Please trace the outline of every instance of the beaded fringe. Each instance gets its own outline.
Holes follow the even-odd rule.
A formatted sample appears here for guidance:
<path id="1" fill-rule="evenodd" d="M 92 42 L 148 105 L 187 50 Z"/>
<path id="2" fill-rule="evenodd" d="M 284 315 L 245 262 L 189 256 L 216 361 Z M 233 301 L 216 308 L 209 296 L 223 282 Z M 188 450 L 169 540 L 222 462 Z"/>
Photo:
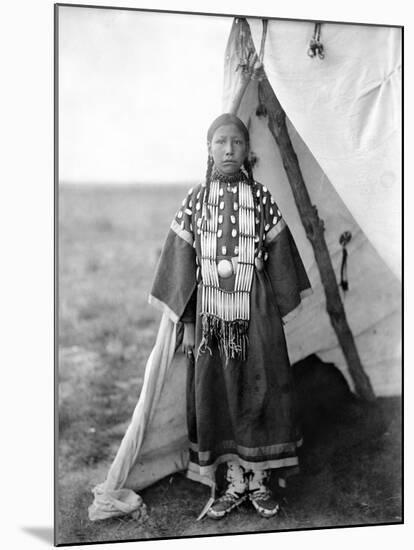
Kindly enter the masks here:
<path id="1" fill-rule="evenodd" d="M 198 224 L 200 234 L 201 258 L 200 264 L 202 277 L 202 302 L 201 306 L 202 324 L 202 338 L 197 355 L 206 351 L 211 352 L 213 341 L 216 341 L 220 354 L 226 362 L 230 359 L 246 360 L 248 347 L 248 329 L 250 317 L 250 294 L 254 271 L 255 237 L 255 207 L 251 188 L 243 176 L 238 175 L 238 203 L 235 207 L 239 210 L 238 217 L 238 248 L 239 252 L 233 291 L 226 291 L 220 288 L 217 266 L 217 249 L 218 227 L 220 196 L 220 185 L 218 179 L 211 180 L 207 198 L 203 196 L 202 214 Z"/>
<path id="2" fill-rule="evenodd" d="M 226 321 L 216 316 L 206 313 L 202 315 L 202 340 L 199 347 L 198 354 L 208 351 L 211 355 L 214 342 L 216 342 L 220 354 L 226 365 L 230 359 L 235 359 L 243 361 L 247 360 L 248 342 L 248 332 L 249 320 Z"/>

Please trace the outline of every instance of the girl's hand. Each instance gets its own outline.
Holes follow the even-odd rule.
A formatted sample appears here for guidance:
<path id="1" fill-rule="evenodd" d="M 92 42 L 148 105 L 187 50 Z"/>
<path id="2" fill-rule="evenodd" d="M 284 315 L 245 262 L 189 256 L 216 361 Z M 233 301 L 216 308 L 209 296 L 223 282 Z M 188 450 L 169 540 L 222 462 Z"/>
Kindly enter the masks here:
<path id="1" fill-rule="evenodd" d="M 182 351 L 188 356 L 194 353 L 195 339 L 195 327 L 194 323 L 184 323 L 184 331 L 182 345 Z"/>

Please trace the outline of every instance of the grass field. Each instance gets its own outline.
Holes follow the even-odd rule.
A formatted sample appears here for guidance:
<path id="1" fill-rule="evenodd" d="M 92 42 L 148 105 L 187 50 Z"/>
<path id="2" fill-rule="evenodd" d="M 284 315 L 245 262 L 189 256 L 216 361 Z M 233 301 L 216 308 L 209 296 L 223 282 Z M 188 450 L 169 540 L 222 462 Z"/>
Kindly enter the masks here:
<path id="1" fill-rule="evenodd" d="M 243 507 L 218 524 L 209 519 L 196 523 L 195 518 L 207 499 L 207 489 L 176 474 L 141 492 L 148 507 L 149 519 L 140 524 L 131 518 L 92 523 L 88 520 L 87 509 L 92 500 L 91 488 L 103 479 L 120 442 L 140 392 L 145 362 L 152 347 L 160 316 L 147 302 L 154 268 L 171 219 L 186 193 L 185 187 L 173 186 L 96 187 L 67 185 L 60 188 L 59 219 L 59 354 L 58 531 L 58 544 L 184 536 L 347 525 L 401 522 L 401 479 L 400 400 L 396 398 L 380 399 L 376 408 L 365 415 L 364 421 L 355 426 L 324 434 L 306 458 L 307 468 L 289 483 L 281 515 L 271 520 L 259 519 L 249 507 Z M 379 430 L 377 419 L 380 412 L 384 420 Z"/>

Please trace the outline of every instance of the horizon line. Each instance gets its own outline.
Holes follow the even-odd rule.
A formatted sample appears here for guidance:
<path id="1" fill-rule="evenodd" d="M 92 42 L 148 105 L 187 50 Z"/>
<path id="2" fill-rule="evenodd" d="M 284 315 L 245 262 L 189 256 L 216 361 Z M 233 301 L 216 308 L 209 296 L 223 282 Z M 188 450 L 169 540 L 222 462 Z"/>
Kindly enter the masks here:
<path id="1" fill-rule="evenodd" d="M 69 186 L 67 185 L 80 186 L 86 185 L 95 186 L 108 186 L 121 185 L 125 186 L 142 185 L 194 185 L 197 181 L 196 179 L 188 180 L 144 180 L 140 181 L 136 180 L 113 181 L 97 180 L 61 180 L 57 182 L 57 186 Z"/>

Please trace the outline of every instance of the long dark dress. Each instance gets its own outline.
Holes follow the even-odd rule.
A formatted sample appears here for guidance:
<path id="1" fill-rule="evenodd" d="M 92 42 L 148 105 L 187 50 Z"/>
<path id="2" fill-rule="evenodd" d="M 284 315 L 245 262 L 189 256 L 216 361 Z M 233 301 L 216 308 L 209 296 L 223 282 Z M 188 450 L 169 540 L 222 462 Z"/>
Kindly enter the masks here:
<path id="1" fill-rule="evenodd" d="M 160 258 L 150 299 L 168 311 L 174 321 L 195 322 L 196 330 L 195 346 L 196 360 L 189 363 L 187 382 L 187 415 L 190 452 L 189 477 L 208 484 L 213 484 L 217 466 L 232 459 L 248 469 L 267 469 L 293 467 L 297 465 L 297 448 L 300 438 L 297 427 L 295 408 L 295 397 L 282 322 L 300 305 L 301 297 L 310 291 L 310 284 L 291 234 L 268 190 L 255 181 L 252 191 L 257 211 L 255 231 L 259 234 L 262 222 L 267 255 L 264 270 L 254 270 L 250 296 L 250 318 L 248 328 L 248 352 L 246 360 L 223 358 L 216 343 L 202 350 L 201 291 L 203 283 L 198 265 L 201 254 L 200 244 L 201 186 L 191 189 L 174 219 Z M 238 252 L 238 190 L 236 184 L 220 182 L 221 196 L 219 227 L 222 231 L 217 236 L 217 260 L 234 258 Z M 220 279 L 220 287 L 231 290 L 235 275 L 227 279 Z"/>

